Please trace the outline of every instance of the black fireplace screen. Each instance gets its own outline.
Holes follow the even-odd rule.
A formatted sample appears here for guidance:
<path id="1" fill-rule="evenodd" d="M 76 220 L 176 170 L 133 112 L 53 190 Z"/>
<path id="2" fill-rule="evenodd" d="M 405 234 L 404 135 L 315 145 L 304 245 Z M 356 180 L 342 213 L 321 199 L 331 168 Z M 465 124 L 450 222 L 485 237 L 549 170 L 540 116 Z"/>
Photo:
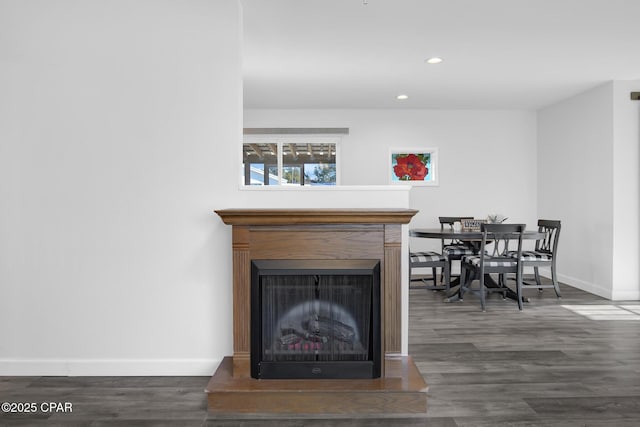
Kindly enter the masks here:
<path id="1" fill-rule="evenodd" d="M 262 278 L 262 321 L 263 361 L 304 360 L 367 360 L 371 309 L 371 279 L 364 276 L 337 276 L 301 275 L 299 276 L 266 276 Z"/>
<path id="2" fill-rule="evenodd" d="M 370 378 L 379 376 L 380 346 L 379 265 L 377 261 L 294 261 L 254 261 L 252 269 L 252 376 L 259 378 Z"/>

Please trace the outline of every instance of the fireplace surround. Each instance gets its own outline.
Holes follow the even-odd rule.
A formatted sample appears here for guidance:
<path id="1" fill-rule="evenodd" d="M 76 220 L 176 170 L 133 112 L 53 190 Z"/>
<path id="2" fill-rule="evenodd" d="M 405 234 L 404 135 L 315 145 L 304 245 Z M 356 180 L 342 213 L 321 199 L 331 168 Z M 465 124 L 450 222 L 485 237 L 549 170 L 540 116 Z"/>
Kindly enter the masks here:
<path id="1" fill-rule="evenodd" d="M 413 414 L 426 412 L 426 385 L 410 356 L 401 355 L 401 338 L 402 308 L 401 300 L 402 224 L 407 224 L 418 211 L 407 209 L 224 209 L 216 211 L 225 224 L 232 225 L 233 281 L 233 355 L 223 359 L 207 386 L 209 413 L 217 414 Z M 339 365 L 314 366 L 315 360 L 302 370 L 308 373 L 295 379 L 285 378 L 267 379 L 257 374 L 251 362 L 262 349 L 252 336 L 253 323 L 251 299 L 252 265 L 268 262 L 271 266 L 291 261 L 315 269 L 334 263 L 364 262 L 379 269 L 379 331 L 376 335 L 380 352 L 379 376 L 375 366 L 368 378 L 337 378 L 330 372 L 341 371 Z M 292 344 L 294 353 L 297 339 L 308 332 L 309 322 L 315 322 L 311 331 L 324 331 L 305 343 L 310 347 L 314 338 L 330 347 L 350 344 L 350 336 L 366 334 L 357 323 L 334 316 L 338 323 L 331 323 L 324 297 L 306 306 L 317 310 L 305 319 L 299 316 L 294 327 L 285 330 L 295 336 L 283 337 L 281 343 Z M 329 345 L 329 338 L 321 338 L 328 330 L 343 337 Z M 295 303 L 289 310 L 296 311 L 303 298 L 292 289 Z M 305 277 L 311 288 L 315 287 L 315 274 L 296 274 Z M 308 351 L 321 353 L 326 347 L 313 345 Z M 350 308 L 341 302 L 333 313 Z M 313 373 L 314 368 L 321 369 L 317 378 Z M 300 350 L 304 351 L 304 342 L 300 340 Z M 284 310 L 277 315 L 286 316 Z M 353 299 L 353 294 L 344 301 Z"/>

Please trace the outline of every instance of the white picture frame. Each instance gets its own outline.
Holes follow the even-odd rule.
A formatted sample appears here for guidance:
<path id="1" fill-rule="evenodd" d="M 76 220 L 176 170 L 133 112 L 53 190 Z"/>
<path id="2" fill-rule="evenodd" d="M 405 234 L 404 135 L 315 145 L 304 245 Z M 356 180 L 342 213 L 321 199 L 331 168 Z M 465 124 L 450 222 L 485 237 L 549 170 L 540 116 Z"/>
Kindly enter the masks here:
<path id="1" fill-rule="evenodd" d="M 388 174 L 390 184 L 399 185 L 434 186 L 438 185 L 438 148 L 390 148 L 388 160 L 389 167 Z"/>

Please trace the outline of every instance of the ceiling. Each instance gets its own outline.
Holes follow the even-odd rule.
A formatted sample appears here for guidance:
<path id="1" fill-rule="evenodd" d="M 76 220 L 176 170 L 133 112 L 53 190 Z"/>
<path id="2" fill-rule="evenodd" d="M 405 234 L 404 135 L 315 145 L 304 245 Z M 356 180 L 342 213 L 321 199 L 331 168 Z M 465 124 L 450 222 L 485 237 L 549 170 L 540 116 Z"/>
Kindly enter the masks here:
<path id="1" fill-rule="evenodd" d="M 538 109 L 611 80 L 640 80 L 640 0 L 241 0 L 244 30 L 243 41 L 244 108 L 426 108 L 449 109 Z M 425 64 L 425 58 L 440 56 L 445 60 L 437 65 Z M 400 102 L 395 97 L 402 93 L 410 97 Z"/>

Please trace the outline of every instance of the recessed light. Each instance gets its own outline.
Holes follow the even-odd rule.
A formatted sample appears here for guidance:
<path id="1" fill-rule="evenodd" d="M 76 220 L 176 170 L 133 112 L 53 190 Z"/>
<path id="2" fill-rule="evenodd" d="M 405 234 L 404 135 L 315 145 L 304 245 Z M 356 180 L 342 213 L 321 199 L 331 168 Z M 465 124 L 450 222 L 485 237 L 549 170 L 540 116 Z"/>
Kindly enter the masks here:
<path id="1" fill-rule="evenodd" d="M 396 97 L 399 100 L 405 100 L 409 98 L 408 95 L 404 94 L 401 94 Z"/>
<path id="2" fill-rule="evenodd" d="M 443 60 L 443 59 L 439 57 L 432 57 L 427 59 L 424 61 L 430 64 L 438 64 L 444 61 Z"/>

